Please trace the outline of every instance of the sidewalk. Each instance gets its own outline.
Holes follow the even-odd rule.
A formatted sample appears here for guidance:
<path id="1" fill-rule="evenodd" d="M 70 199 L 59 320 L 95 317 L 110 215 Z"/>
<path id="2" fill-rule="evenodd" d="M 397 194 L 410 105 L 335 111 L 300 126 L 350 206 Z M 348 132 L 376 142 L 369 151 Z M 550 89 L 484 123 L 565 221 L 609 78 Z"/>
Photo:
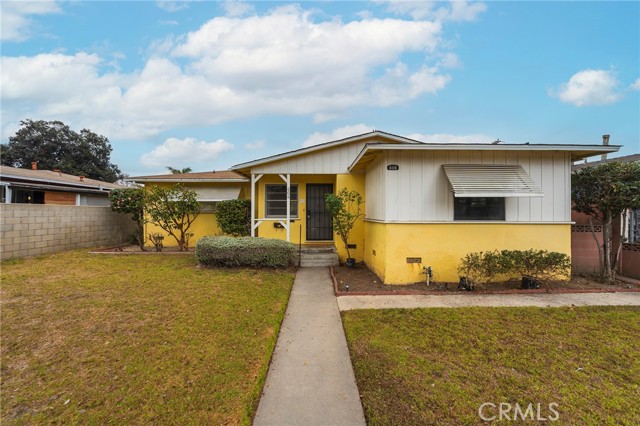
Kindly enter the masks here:
<path id="1" fill-rule="evenodd" d="M 618 293 L 595 293 L 529 294 L 506 294 L 484 295 L 467 293 L 451 295 L 408 295 L 378 296 L 343 296 L 337 298 L 340 311 L 359 309 L 417 308 L 482 306 L 487 307 L 519 307 L 530 306 L 539 307 L 584 306 L 635 305 L 640 305 L 640 292 L 620 292 Z"/>
<path id="2" fill-rule="evenodd" d="M 366 425 L 338 309 L 328 268 L 317 268 L 302 268 L 298 271 L 257 412 L 254 421 L 255 426 L 272 425 Z"/>

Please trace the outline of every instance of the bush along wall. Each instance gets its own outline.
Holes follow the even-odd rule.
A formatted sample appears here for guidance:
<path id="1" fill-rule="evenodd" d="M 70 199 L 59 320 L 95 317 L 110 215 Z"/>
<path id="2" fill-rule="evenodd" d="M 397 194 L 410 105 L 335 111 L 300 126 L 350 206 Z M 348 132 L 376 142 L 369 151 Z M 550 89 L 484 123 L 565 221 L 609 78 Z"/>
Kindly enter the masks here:
<path id="1" fill-rule="evenodd" d="M 218 236 L 216 237 L 203 237 L 196 243 L 196 257 L 199 263 L 206 266 L 241 267 L 270 268 L 286 268 L 295 265 L 296 249 L 294 244 L 282 240 L 250 237 L 234 237 Z"/>
<path id="2" fill-rule="evenodd" d="M 223 233 L 233 236 L 246 236 L 250 235 L 250 212 L 251 204 L 250 200 L 238 199 L 232 200 L 225 200 L 217 203 L 215 213 L 218 224 Z"/>
<path id="3" fill-rule="evenodd" d="M 467 285 L 467 289 L 472 289 L 476 284 L 485 285 L 491 282 L 498 276 L 516 276 L 522 279 L 522 288 L 537 288 L 540 284 L 553 279 L 569 277 L 571 272 L 571 258 L 563 253 L 529 249 L 531 250 L 506 250 L 468 253 L 461 261 L 458 270 L 462 281 Z"/>

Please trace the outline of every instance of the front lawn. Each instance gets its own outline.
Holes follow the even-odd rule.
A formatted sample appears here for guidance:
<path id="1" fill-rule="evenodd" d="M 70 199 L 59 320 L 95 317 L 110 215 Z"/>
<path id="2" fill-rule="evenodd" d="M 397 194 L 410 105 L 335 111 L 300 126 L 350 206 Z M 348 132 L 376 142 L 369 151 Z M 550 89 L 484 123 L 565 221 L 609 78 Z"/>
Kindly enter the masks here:
<path id="1" fill-rule="evenodd" d="M 91 255 L 79 250 L 39 258 L 4 262 L 2 266 L 1 313 L 2 421 L 20 424 L 46 423 L 67 424 L 248 424 L 255 410 L 293 282 L 292 272 L 198 269 L 194 255 L 139 256 L 135 255 Z"/>
<path id="2" fill-rule="evenodd" d="M 583 308 L 477 308 L 390 310 L 358 310 L 343 312 L 343 322 L 368 425 L 413 425 L 424 424 L 445 425 L 484 424 L 478 413 L 481 404 L 488 403 L 481 412 L 485 418 L 497 417 L 492 422 L 510 423 L 506 418 L 498 422 L 500 403 L 508 403 L 512 408 L 508 415 L 513 424 L 516 403 L 525 411 L 532 403 L 536 419 L 540 403 L 540 417 L 548 418 L 545 423 L 573 425 L 640 425 L 640 307 L 587 307 Z M 549 408 L 550 403 L 559 414 L 558 421 L 548 421 L 556 416 Z"/>

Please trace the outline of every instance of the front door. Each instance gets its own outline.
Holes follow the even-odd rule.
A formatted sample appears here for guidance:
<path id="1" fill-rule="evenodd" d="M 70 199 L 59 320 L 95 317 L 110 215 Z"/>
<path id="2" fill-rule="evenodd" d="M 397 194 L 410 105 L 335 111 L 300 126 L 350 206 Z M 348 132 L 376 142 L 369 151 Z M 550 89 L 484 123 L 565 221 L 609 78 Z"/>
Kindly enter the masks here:
<path id="1" fill-rule="evenodd" d="M 325 198 L 326 194 L 333 193 L 333 184 L 306 184 L 307 209 L 306 236 L 307 241 L 333 241 L 332 219 L 326 207 Z"/>

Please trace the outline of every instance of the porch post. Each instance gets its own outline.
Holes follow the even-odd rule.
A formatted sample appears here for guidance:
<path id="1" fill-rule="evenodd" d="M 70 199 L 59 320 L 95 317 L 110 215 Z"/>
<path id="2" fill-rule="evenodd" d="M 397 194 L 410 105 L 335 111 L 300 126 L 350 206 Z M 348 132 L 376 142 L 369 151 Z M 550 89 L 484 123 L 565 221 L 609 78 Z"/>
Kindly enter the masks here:
<path id="1" fill-rule="evenodd" d="M 286 215 L 287 225 L 286 232 L 287 242 L 290 242 L 290 223 L 291 225 L 290 218 L 291 213 L 290 209 L 291 205 L 290 206 L 291 196 L 290 192 L 291 186 L 290 175 L 291 174 L 287 173 L 286 178 L 286 183 L 287 187 L 286 194 L 286 203 L 287 201 L 286 210 Z"/>
<path id="2" fill-rule="evenodd" d="M 261 220 L 256 222 L 256 212 L 255 207 L 256 194 L 255 187 L 256 183 L 260 180 L 263 174 L 259 174 L 257 175 L 252 172 L 251 175 L 251 207 L 250 205 L 251 211 L 251 236 L 255 238 L 255 230 L 262 221 Z"/>
<path id="3" fill-rule="evenodd" d="M 255 219 L 255 174 L 251 172 L 251 207 L 250 205 L 251 213 L 251 220 L 250 224 L 251 232 L 251 237 L 255 237 L 255 231 L 254 227 Z"/>

